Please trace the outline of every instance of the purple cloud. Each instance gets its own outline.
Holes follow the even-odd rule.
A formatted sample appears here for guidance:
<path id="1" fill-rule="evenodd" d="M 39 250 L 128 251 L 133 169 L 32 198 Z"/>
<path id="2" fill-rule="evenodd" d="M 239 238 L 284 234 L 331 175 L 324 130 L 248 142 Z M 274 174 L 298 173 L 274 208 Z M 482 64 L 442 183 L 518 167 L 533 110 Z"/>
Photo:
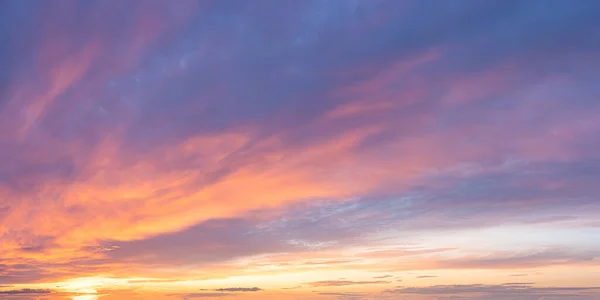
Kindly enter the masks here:
<path id="1" fill-rule="evenodd" d="M 599 287 L 535 287 L 529 284 L 517 285 L 508 284 L 494 285 L 473 284 L 471 285 L 444 285 L 420 287 L 409 287 L 390 290 L 386 290 L 384 293 L 403 295 L 423 295 L 445 297 L 462 297 L 468 299 L 538 299 L 541 297 L 547 298 L 576 299 L 591 299 L 600 292 Z"/>
<path id="2" fill-rule="evenodd" d="M 0 291 L 0 295 L 15 295 L 40 294 L 48 294 L 52 293 L 52 290 L 46 289 L 38 289 L 22 288 L 24 289 L 20 289 L 6 290 Z"/>

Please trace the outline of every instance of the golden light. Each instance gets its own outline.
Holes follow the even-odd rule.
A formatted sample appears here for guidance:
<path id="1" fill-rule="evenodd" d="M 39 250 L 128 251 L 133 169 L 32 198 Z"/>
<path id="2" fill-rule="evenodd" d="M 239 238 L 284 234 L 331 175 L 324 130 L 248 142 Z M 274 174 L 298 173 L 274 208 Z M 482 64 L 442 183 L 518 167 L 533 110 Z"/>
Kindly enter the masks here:
<path id="1" fill-rule="evenodd" d="M 99 296 L 97 295 L 79 295 L 77 296 L 73 296 L 72 300 L 95 300 L 99 298 Z"/>
<path id="2" fill-rule="evenodd" d="M 65 292 L 79 294 L 75 296 L 72 296 L 72 300 L 94 300 L 98 299 L 103 295 L 98 295 L 97 289 L 109 287 L 114 287 L 124 283 L 123 280 L 100 277 L 85 277 L 83 278 L 79 278 L 73 279 L 60 283 L 57 287 L 58 290 Z"/>

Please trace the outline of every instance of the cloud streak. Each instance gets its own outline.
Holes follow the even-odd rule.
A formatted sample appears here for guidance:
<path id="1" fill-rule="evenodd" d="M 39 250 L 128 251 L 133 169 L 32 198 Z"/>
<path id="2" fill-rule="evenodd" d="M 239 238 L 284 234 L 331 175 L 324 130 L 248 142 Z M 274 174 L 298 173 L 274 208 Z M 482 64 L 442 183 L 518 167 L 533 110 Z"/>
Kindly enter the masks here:
<path id="1" fill-rule="evenodd" d="M 475 284 L 473 285 L 454 285 L 419 287 L 409 287 L 385 291 L 388 293 L 403 295 L 430 295 L 444 297 L 456 296 L 459 297 L 466 297 L 469 299 L 538 299 L 541 297 L 566 297 L 569 299 L 589 299 L 589 293 L 598 294 L 598 287 L 535 287 L 529 284 L 517 284 L 485 285 Z"/>
<path id="2" fill-rule="evenodd" d="M 306 283 L 309 285 L 314 287 L 335 286 L 361 285 L 376 284 L 383 284 L 389 283 L 391 282 L 382 280 L 368 281 L 358 281 L 338 280 L 330 280 L 326 281 L 322 281 L 312 282 Z"/>
<path id="3" fill-rule="evenodd" d="M 247 288 L 239 287 L 232 287 L 230 288 L 220 288 L 215 290 L 215 291 L 224 292 L 255 292 L 260 291 L 263 289 L 256 287 Z"/>
<path id="4" fill-rule="evenodd" d="M 0 295 L 13 295 L 32 294 L 47 294 L 52 293 L 52 291 L 48 289 L 33 289 L 25 288 L 23 289 L 4 290 L 0 291 Z"/>

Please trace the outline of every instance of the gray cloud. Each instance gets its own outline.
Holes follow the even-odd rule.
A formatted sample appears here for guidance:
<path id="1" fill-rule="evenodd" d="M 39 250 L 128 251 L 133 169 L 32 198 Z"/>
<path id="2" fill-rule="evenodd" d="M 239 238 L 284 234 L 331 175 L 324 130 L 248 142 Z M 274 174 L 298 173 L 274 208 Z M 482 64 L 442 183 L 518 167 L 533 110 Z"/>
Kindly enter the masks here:
<path id="1" fill-rule="evenodd" d="M 215 289 L 215 291 L 224 292 L 255 292 L 260 291 L 263 289 L 256 287 L 247 288 L 241 287 L 231 287 L 229 288 L 223 288 Z"/>
<path id="2" fill-rule="evenodd" d="M 561 297 L 567 297 L 575 299 L 592 299 L 591 297 L 600 296 L 600 287 L 534 287 L 527 283 L 517 284 L 519 283 L 509 284 L 495 285 L 472 284 L 470 285 L 442 285 L 422 287 L 409 287 L 386 290 L 384 293 L 401 295 L 425 295 L 438 296 L 442 299 L 522 299 L 540 299 L 547 296 L 550 299 L 558 299 Z"/>
<path id="3" fill-rule="evenodd" d="M 258 224 L 257 220 L 237 218 L 239 219 L 218 219 L 207 221 L 180 232 L 159 235 L 148 239 L 136 241 L 115 243 L 120 247 L 106 254 L 113 260 L 125 260 L 131 263 L 146 263 L 163 264 L 167 265 L 201 261 L 210 264 L 248 255 L 265 253 L 272 251 L 292 251 L 294 247 L 281 240 L 277 235 L 266 232 L 252 231 Z M 143 254 L 150 254 L 151 260 L 145 258 Z M 221 251 L 210 251 L 218 247 Z M 107 244 L 113 244 L 113 241 L 108 241 Z"/>
<path id="4" fill-rule="evenodd" d="M 0 295 L 12 295 L 31 294 L 49 294 L 53 292 L 52 290 L 48 289 L 35 289 L 26 288 L 22 289 L 8 290 L 0 291 Z"/>

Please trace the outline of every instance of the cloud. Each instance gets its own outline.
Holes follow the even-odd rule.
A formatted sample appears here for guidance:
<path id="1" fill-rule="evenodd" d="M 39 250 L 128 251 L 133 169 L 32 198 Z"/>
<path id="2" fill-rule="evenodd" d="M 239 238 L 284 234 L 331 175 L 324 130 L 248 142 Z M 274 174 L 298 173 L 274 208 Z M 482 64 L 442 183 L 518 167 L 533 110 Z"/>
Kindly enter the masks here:
<path id="1" fill-rule="evenodd" d="M 443 260 L 439 262 L 439 266 L 443 268 L 476 268 L 499 269 L 524 268 L 532 268 L 541 266 L 556 265 L 580 265 L 593 264 L 600 253 L 594 250 L 577 253 L 558 249 L 544 249 L 544 250 L 528 253 L 510 253 L 491 255 L 487 257 L 466 257 L 458 259 L 453 259 Z"/>
<path id="2" fill-rule="evenodd" d="M 11 295 L 30 294 L 49 294 L 53 292 L 52 290 L 48 289 L 38 289 L 22 288 L 24 289 L 4 290 L 0 291 L 0 295 Z"/>
<path id="3" fill-rule="evenodd" d="M 310 282 L 306 283 L 307 284 L 314 287 L 335 286 L 361 285 L 378 284 L 386 284 L 391 282 L 389 281 L 378 280 L 376 281 L 359 281 L 339 280 L 330 280 L 326 281 L 322 281 Z"/>
<path id="4" fill-rule="evenodd" d="M 239 257 L 279 250 L 293 250 L 291 246 L 280 241 L 276 235 L 264 234 L 260 232 L 252 232 L 252 228 L 258 225 L 257 220 L 236 218 L 238 219 L 224 219 L 207 221 L 177 233 L 158 235 L 152 238 L 128 242 L 118 242 L 119 248 L 107 253 L 112 260 L 143 264 L 147 263 L 168 265 L 173 264 L 183 264 L 202 261 L 206 264 L 225 261 Z M 220 251 L 212 251 L 217 248 Z M 111 241 L 107 244 L 115 243 Z"/>
<path id="5" fill-rule="evenodd" d="M 570 297 L 574 299 L 590 299 L 589 296 L 598 295 L 600 291 L 599 287 L 535 287 L 528 284 L 510 284 L 494 285 L 473 284 L 469 285 L 443 285 L 419 287 L 409 287 L 390 290 L 386 290 L 385 293 L 404 295 L 429 295 L 442 297 L 442 299 L 452 299 L 448 297 L 463 297 L 467 299 L 538 299 L 541 297 L 555 298 L 553 297 Z"/>
<path id="6" fill-rule="evenodd" d="M 539 219 L 526 221 L 526 223 L 531 224 L 544 224 L 557 222 L 572 221 L 577 219 L 577 217 L 571 216 L 554 216 L 550 217 L 542 218 Z"/>
<path id="7" fill-rule="evenodd" d="M 215 291 L 224 292 L 253 292 L 260 291 L 263 289 L 256 287 L 247 288 L 241 287 L 231 287 L 229 288 L 223 288 L 215 289 Z"/>
<path id="8" fill-rule="evenodd" d="M 429 275 L 421 275 L 423 276 L 418 276 L 415 278 L 422 279 L 431 278 L 435 278 L 439 276 Z"/>
<path id="9" fill-rule="evenodd" d="M 390 278 L 394 276 L 392 275 L 381 275 L 383 276 L 378 276 L 372 277 L 375 279 L 379 279 Z"/>
<path id="10" fill-rule="evenodd" d="M 187 294 L 178 294 L 175 296 L 179 296 L 183 298 L 181 299 L 185 299 L 204 298 L 222 297 L 226 297 L 231 296 L 231 294 L 225 293 L 189 293 Z"/>
<path id="11" fill-rule="evenodd" d="M 402 248 L 381 250 L 377 250 L 366 252 L 356 254 L 361 257 L 370 258 L 390 258 L 406 256 L 416 256 L 420 255 L 429 254 L 441 253 L 449 251 L 454 250 L 453 248 L 426 249 L 413 249 L 406 247 L 407 248 Z"/>
<path id="12" fill-rule="evenodd" d="M 353 246 L 372 233 L 399 230 L 406 232 L 475 228 L 519 224 L 554 226 L 580 226 L 596 215 L 600 161 L 597 156 L 598 74 L 598 3 L 592 1 L 462 2 L 434 3 L 385 1 L 238 4 L 194 1 L 131 3 L 115 6 L 98 0 L 78 6 L 68 1 L 58 6 L 4 1 L 0 11 L 0 83 L 0 251 L 3 255 L 1 282 L 30 282 L 107 273 L 141 277 L 155 267 L 161 273 L 166 265 L 180 267 L 213 264 L 256 255 Z M 524 257 L 477 256 L 472 260 L 441 260 L 440 268 L 496 268 L 577 263 L 578 253 L 569 250 L 567 255 Z M 393 251 L 399 256 L 413 255 L 443 256 L 446 246 Z M 353 259 L 304 260 L 307 266 L 348 265 Z M 390 259 L 389 249 L 362 253 L 367 260 Z"/>

